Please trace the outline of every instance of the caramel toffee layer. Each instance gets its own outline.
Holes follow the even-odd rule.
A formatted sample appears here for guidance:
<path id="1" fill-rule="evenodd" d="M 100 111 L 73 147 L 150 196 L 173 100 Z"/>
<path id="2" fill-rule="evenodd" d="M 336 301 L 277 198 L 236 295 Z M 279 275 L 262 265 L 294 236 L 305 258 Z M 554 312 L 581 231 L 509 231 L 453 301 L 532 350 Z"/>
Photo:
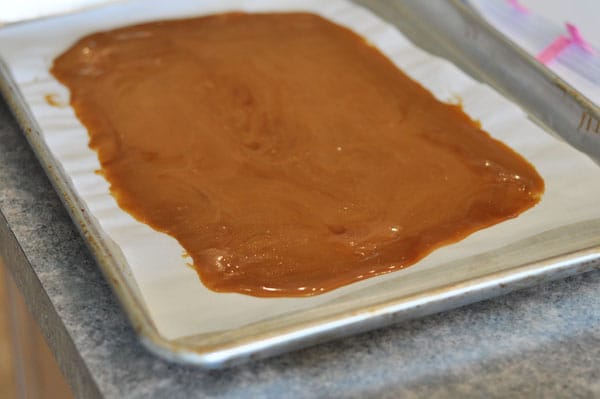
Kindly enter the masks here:
<path id="1" fill-rule="evenodd" d="M 149 23 L 93 34 L 82 39 L 54 61 L 51 73 L 71 90 L 71 103 L 90 136 L 90 147 L 97 151 L 104 175 L 120 207 L 151 227 L 176 238 L 191 257 L 203 283 L 212 290 L 262 296 L 307 296 L 321 293 L 353 282 L 407 267 L 441 246 L 453 243 L 476 231 L 518 215 L 538 202 L 544 189 L 543 180 L 529 163 L 501 142 L 491 138 L 457 106 L 445 104 L 399 70 L 386 57 L 351 31 L 308 13 L 258 14 L 230 13 L 190 19 Z"/>

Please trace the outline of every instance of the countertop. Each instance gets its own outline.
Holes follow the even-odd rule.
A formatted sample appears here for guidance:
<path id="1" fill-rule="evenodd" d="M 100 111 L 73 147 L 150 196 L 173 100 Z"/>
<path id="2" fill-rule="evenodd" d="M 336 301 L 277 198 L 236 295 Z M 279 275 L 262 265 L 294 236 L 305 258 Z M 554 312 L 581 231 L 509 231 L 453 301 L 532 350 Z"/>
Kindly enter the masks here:
<path id="1" fill-rule="evenodd" d="M 432 398 L 441 397 L 600 397 L 600 270 L 545 284 L 454 310 L 320 345 L 293 353 L 221 371 L 207 371 L 194 367 L 171 364 L 151 354 L 141 346 L 117 302 L 4 102 L 0 101 L 0 253 L 15 279 L 77 397 L 88 398 L 172 398 L 214 397 L 231 398 L 262 397 Z"/>

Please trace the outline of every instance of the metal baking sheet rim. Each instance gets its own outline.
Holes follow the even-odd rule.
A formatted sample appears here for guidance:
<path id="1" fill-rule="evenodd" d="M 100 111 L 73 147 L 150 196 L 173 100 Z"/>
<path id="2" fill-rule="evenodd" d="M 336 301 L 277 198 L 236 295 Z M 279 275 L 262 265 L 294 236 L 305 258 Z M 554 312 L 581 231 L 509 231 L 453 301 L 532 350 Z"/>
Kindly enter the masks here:
<path id="1" fill-rule="evenodd" d="M 197 336 L 171 341 L 160 336 L 149 315 L 138 291 L 135 281 L 119 268 L 119 260 L 91 217 L 86 212 L 67 176 L 63 173 L 40 134 L 40 129 L 30 112 L 4 62 L 0 58 L 0 90 L 13 112 L 33 150 L 80 232 L 121 304 L 134 329 L 145 346 L 154 353 L 171 361 L 189 364 L 194 364 L 213 369 L 223 368 L 247 361 L 267 357 L 406 320 L 451 309 L 547 281 L 585 272 L 600 268 L 600 245 L 526 264 L 464 281 L 397 298 L 350 312 L 346 312 L 247 337 L 243 340 L 236 339 L 221 343 L 208 345 L 202 343 L 203 337 Z"/>

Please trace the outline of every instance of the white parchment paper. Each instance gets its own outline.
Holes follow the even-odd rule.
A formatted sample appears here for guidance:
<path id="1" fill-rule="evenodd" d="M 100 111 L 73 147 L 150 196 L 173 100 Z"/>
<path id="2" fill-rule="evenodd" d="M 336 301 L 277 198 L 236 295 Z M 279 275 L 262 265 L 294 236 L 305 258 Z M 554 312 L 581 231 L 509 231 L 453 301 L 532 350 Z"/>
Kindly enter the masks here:
<path id="1" fill-rule="evenodd" d="M 500 248 L 539 233 L 578 222 L 600 218 L 600 168 L 588 158 L 534 125 L 521 110 L 488 87 L 474 81 L 448 62 L 434 57 L 413 46 L 401 33 L 365 9 L 343 0 L 326 1 L 308 0 L 235 0 L 217 1 L 179 0 L 135 0 L 81 13 L 8 27 L 0 30 L 0 50 L 42 131 L 43 138 L 91 213 L 97 220 L 107 238 L 118 245 L 137 283 L 146 306 L 160 334 L 168 340 L 198 334 L 231 329 L 298 310 L 311 308 L 382 282 L 399 280 L 406 275 L 435 268 L 442 264 Z M 546 182 L 546 191 L 540 204 L 516 218 L 478 232 L 459 243 L 439 249 L 416 265 L 407 269 L 361 282 L 313 298 L 258 298 L 237 294 L 214 293 L 204 287 L 183 256 L 183 248 L 172 238 L 138 222 L 118 207 L 102 177 L 93 172 L 100 168 L 95 152 L 89 150 L 87 132 L 68 105 L 70 93 L 48 73 L 53 59 L 81 37 L 92 32 L 153 20 L 188 17 L 231 10 L 252 11 L 312 11 L 359 33 L 385 53 L 396 65 L 431 91 L 442 101 L 452 102 L 460 98 L 467 113 L 482 123 L 484 129 L 516 150 L 534 164 Z M 51 107 L 43 97 L 50 93 L 63 107 Z"/>

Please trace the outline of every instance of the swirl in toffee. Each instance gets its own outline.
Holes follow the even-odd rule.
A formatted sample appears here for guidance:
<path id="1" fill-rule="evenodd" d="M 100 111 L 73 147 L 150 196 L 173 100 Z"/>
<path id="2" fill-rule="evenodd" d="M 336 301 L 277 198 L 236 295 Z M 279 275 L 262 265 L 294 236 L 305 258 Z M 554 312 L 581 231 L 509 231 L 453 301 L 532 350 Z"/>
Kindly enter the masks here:
<path id="1" fill-rule="evenodd" d="M 308 296 L 410 266 L 438 247 L 458 241 L 476 231 L 519 215 L 539 202 L 545 186 L 541 177 L 525 159 L 486 133 L 457 106 L 442 103 L 352 31 L 309 13 L 281 13 L 259 14 L 231 13 L 190 19 L 155 22 L 93 34 L 83 38 L 55 60 L 51 73 L 70 89 L 72 107 L 90 135 L 90 147 L 96 150 L 105 176 L 120 207 L 150 226 L 175 238 L 190 256 L 203 283 L 212 290 L 262 296 Z"/>

